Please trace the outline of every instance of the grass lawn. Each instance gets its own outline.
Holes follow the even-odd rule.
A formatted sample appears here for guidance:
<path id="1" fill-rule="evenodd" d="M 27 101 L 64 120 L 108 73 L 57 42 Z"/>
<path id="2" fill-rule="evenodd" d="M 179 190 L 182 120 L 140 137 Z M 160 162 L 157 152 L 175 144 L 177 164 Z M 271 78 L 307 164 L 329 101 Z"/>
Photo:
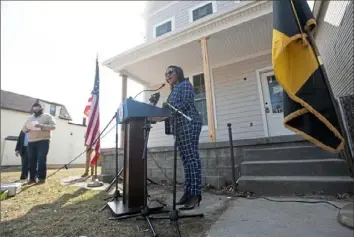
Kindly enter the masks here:
<path id="1" fill-rule="evenodd" d="M 86 236 L 89 237 L 101 237 L 120 236 L 124 237 L 147 236 L 151 236 L 146 221 L 138 221 L 134 218 L 118 221 L 112 221 L 107 219 L 112 215 L 108 208 L 102 212 L 98 212 L 106 202 L 104 198 L 108 196 L 105 192 L 89 190 L 83 188 L 71 186 L 65 186 L 60 183 L 61 179 L 66 177 L 80 175 L 83 173 L 83 169 L 70 169 L 60 171 L 48 179 L 46 184 L 33 186 L 24 190 L 14 197 L 1 202 L 1 213 L 0 236 L 13 237 L 72 237 Z M 214 219 L 213 217 L 206 217 L 199 220 L 193 219 L 179 221 L 182 235 L 187 237 L 200 236 L 210 226 Z M 167 237 L 177 236 L 175 232 L 174 227 L 167 219 L 162 221 L 152 221 L 159 236 Z M 19 178 L 20 172 L 3 172 L 1 175 L 1 183 L 13 182 Z M 49 175 L 55 170 L 48 170 Z"/>

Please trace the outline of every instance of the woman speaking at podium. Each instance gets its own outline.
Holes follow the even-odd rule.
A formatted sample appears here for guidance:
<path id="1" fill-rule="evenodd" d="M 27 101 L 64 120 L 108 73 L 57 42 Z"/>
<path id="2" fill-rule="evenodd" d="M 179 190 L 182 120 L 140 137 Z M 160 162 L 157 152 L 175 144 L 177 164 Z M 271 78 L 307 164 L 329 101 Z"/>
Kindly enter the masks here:
<path id="1" fill-rule="evenodd" d="M 179 209 L 184 210 L 192 209 L 197 205 L 199 206 L 201 199 L 201 163 L 198 150 L 199 138 L 202 126 L 202 119 L 194 103 L 194 90 L 192 85 L 188 80 L 184 78 L 184 74 L 182 68 L 175 66 L 169 66 L 166 71 L 165 75 L 166 81 L 170 84 L 172 89 L 167 101 L 170 104 L 192 119 L 191 121 L 188 120 L 180 114 L 178 113 L 171 119 L 170 123 L 174 125 L 173 119 L 176 119 L 176 131 L 172 131 L 175 133 L 177 141 L 177 146 L 180 152 L 180 156 L 183 162 L 185 179 L 184 186 L 184 194 L 177 203 L 179 205 L 185 205 Z"/>

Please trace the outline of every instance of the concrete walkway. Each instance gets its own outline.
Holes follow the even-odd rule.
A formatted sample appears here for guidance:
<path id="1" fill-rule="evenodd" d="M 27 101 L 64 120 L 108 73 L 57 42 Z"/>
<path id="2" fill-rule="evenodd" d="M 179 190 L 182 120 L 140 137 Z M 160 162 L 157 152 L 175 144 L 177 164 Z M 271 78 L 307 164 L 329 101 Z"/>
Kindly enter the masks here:
<path id="1" fill-rule="evenodd" d="M 256 199 L 252 200 L 239 198 L 239 199 L 231 201 L 229 207 L 212 226 L 207 236 L 210 237 L 301 237 L 305 236 L 312 237 L 353 237 L 353 230 L 340 225 L 337 220 L 338 210 L 336 208 L 324 203 L 316 204 L 299 203 L 289 202 L 285 203 L 273 202 L 262 199 Z M 349 202 L 330 202 L 337 206 L 342 207 Z M 278 200 L 288 200 L 285 198 L 271 198 Z M 303 201 L 305 199 L 298 199 Z"/>

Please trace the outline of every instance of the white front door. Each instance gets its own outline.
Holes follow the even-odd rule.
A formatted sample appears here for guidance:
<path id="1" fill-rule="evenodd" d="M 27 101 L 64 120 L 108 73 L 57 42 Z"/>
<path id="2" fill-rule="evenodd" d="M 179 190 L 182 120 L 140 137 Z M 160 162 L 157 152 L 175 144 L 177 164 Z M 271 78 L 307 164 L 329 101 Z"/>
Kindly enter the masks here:
<path id="1" fill-rule="evenodd" d="M 272 72 L 261 73 L 261 81 L 263 96 L 263 100 L 264 104 L 263 108 L 265 111 L 268 129 L 268 136 L 277 136 L 293 134 L 291 131 L 284 127 L 283 120 L 284 122 L 283 107 L 283 89 L 278 83 L 275 78 L 273 70 Z"/>

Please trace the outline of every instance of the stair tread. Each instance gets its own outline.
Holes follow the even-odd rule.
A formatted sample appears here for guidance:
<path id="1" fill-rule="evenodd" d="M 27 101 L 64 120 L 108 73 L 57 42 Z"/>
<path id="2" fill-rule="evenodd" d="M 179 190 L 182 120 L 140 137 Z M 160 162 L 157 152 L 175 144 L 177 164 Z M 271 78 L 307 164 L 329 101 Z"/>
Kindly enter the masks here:
<path id="1" fill-rule="evenodd" d="M 312 148 L 321 150 L 322 149 L 315 146 L 290 146 L 288 147 L 272 147 L 260 148 L 256 148 L 244 149 L 245 152 L 254 151 L 259 151 L 276 150 L 280 150 L 291 149 L 295 149 Z"/>
<path id="2" fill-rule="evenodd" d="M 246 164 L 283 164 L 290 163 L 288 164 L 299 163 L 311 163 L 336 162 L 341 162 L 345 163 L 345 161 L 337 158 L 333 158 L 335 159 L 310 159 L 304 160 L 306 159 L 296 160 L 271 160 L 253 161 L 243 161 L 241 164 L 241 165 Z"/>
<path id="3" fill-rule="evenodd" d="M 353 182 L 354 180 L 354 179 L 349 176 L 242 176 L 237 180 L 246 181 L 316 181 L 320 182 L 337 181 Z"/>

